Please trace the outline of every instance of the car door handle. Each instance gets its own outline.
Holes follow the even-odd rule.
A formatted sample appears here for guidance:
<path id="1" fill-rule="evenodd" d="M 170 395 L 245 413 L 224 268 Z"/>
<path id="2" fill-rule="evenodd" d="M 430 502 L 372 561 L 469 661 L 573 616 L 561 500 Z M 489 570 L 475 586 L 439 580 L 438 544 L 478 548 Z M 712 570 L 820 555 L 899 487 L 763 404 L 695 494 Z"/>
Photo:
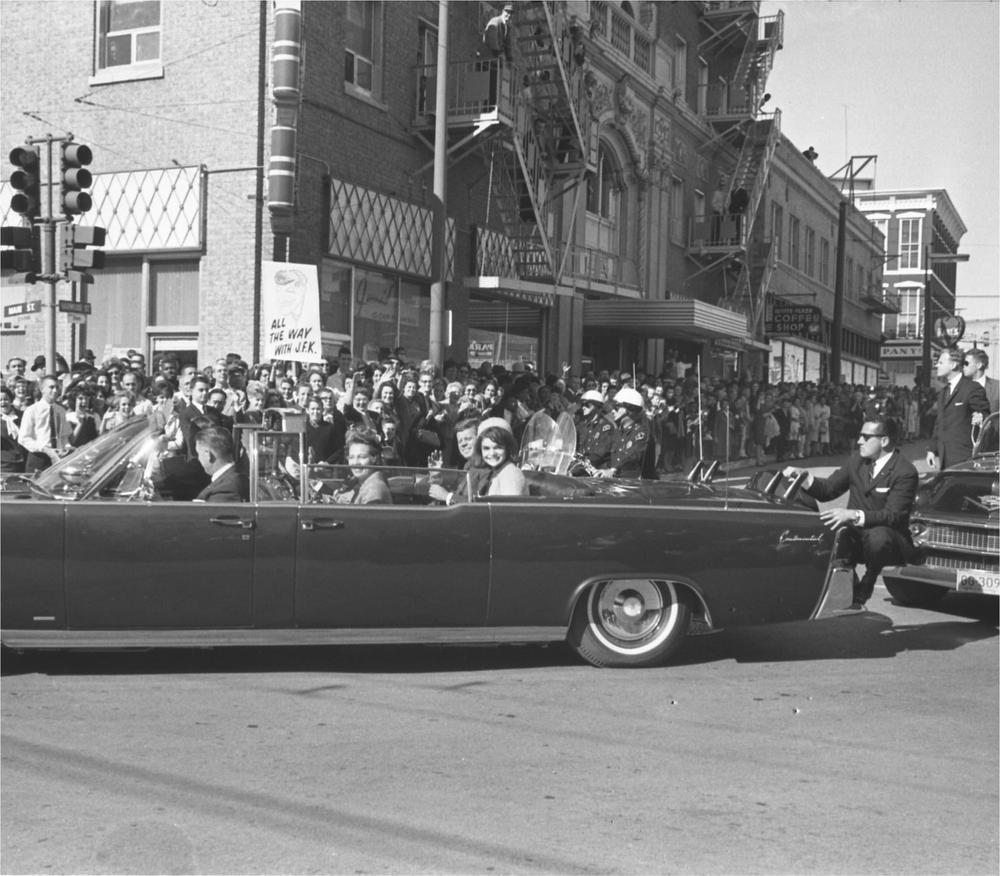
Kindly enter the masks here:
<path id="1" fill-rule="evenodd" d="M 344 523 L 340 520 L 322 519 L 314 520 L 301 520 L 301 528 L 306 531 L 312 531 L 322 529 L 340 529 L 344 527 Z"/>
<path id="2" fill-rule="evenodd" d="M 214 524 L 222 526 L 235 527 L 245 529 L 253 529 L 255 525 L 254 520 L 247 520 L 233 516 L 225 516 L 221 517 L 213 517 L 209 520 Z"/>

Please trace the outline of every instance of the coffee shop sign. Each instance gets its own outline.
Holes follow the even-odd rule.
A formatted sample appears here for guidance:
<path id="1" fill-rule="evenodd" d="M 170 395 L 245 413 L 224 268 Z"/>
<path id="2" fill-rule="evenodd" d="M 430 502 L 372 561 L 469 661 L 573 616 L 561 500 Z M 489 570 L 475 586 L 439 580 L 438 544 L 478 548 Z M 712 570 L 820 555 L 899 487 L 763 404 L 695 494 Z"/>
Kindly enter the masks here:
<path id="1" fill-rule="evenodd" d="M 786 335 L 800 335 L 817 336 L 821 335 L 822 319 L 822 314 L 819 308 L 807 305 L 787 305 L 775 304 L 772 309 L 771 315 L 766 329 L 769 334 Z"/>

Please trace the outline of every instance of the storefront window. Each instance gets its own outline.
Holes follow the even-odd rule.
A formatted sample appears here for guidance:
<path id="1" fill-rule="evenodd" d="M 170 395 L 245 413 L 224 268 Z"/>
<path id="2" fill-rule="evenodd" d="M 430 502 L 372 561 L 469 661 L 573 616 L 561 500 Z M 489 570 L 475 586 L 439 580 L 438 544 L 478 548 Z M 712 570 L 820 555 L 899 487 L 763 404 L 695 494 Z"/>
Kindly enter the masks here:
<path id="1" fill-rule="evenodd" d="M 141 343 L 143 327 L 141 323 L 142 279 L 142 259 L 115 259 L 109 261 L 104 269 L 94 272 L 94 281 L 87 288 L 87 300 L 91 305 L 91 313 L 87 319 L 84 336 L 84 345 L 94 351 L 98 359 L 102 359 L 122 348 L 134 347 Z"/>
<path id="2" fill-rule="evenodd" d="M 419 361 L 429 356 L 430 308 L 429 288 L 424 284 L 404 279 L 394 274 L 363 269 L 331 260 L 325 260 L 321 272 L 320 297 L 321 327 L 329 346 L 339 347 L 341 340 L 349 338 L 355 355 L 367 361 L 378 359 L 380 351 L 404 348 L 406 360 Z M 331 342 L 330 335 L 336 336 L 336 343 Z"/>

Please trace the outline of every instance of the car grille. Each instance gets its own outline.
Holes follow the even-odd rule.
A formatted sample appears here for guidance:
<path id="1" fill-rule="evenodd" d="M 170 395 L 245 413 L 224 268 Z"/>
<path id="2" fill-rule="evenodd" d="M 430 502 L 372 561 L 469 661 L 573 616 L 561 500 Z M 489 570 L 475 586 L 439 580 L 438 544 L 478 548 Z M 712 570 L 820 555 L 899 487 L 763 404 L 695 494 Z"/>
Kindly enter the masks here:
<path id="1" fill-rule="evenodd" d="M 941 549 L 963 551 L 979 554 L 1000 554 L 1000 535 L 980 529 L 963 528 L 938 524 L 929 524 L 921 535 L 920 541 L 927 550 Z"/>
<path id="2" fill-rule="evenodd" d="M 925 556 L 925 565 L 929 567 L 962 570 L 973 568 L 996 574 L 1000 572 L 1000 562 L 983 558 L 973 559 L 967 556 L 952 556 L 927 552 Z"/>

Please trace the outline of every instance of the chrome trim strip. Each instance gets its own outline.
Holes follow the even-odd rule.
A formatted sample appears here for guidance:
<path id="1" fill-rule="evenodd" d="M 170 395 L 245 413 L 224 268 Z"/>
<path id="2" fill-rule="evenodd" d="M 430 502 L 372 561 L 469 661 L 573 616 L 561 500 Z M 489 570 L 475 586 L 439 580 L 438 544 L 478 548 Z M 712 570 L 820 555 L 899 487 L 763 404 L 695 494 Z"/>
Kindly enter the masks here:
<path id="1" fill-rule="evenodd" d="M 169 648 L 247 646 L 304 646 L 390 644 L 511 644 L 557 642 L 566 640 L 567 627 L 554 627 L 432 628 L 381 629 L 239 629 L 191 630 L 0 630 L 0 640 L 6 647 L 31 649 L 110 648 Z"/>

